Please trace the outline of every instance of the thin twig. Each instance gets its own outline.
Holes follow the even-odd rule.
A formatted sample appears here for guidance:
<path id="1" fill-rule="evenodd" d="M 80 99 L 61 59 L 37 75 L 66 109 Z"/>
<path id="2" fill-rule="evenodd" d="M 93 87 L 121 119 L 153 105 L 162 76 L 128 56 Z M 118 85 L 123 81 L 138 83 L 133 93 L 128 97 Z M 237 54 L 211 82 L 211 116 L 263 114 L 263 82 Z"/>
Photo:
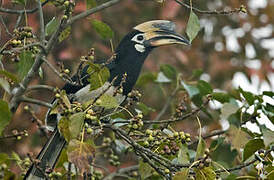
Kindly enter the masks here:
<path id="1" fill-rule="evenodd" d="M 233 10 L 226 10 L 228 11 L 224 10 L 219 11 L 215 10 L 213 11 L 201 10 L 199 9 L 184 3 L 182 1 L 178 0 L 173 0 L 182 6 L 187 7 L 185 8 L 191 9 L 196 12 L 202 14 L 217 15 L 229 15 L 235 13 L 240 13 L 238 12 L 246 13 L 245 7 L 243 6 L 239 7 L 241 8 L 236 8 Z"/>
<path id="2" fill-rule="evenodd" d="M 44 58 L 42 58 L 44 62 L 57 76 L 62 80 L 67 83 L 74 85 L 79 85 L 74 82 L 66 78 L 65 79 L 63 75 L 62 77 L 62 74 L 50 63 Z"/>
<path id="3" fill-rule="evenodd" d="M 43 12 L 42 5 L 40 0 L 37 0 L 38 6 L 39 15 L 40 29 L 40 37 L 41 43 L 45 44 L 44 43 L 45 39 L 45 34 L 44 21 Z"/>
<path id="4" fill-rule="evenodd" d="M 26 93 L 27 91 L 38 90 L 42 90 L 40 89 L 45 90 L 53 91 L 54 92 L 56 88 L 51 86 L 45 85 L 32 85 L 34 86 L 30 86 L 26 89 Z"/>
<path id="5" fill-rule="evenodd" d="M 166 102 L 162 109 L 158 114 L 154 120 L 152 121 L 156 121 L 161 120 L 159 119 L 163 116 L 167 109 L 169 107 L 172 100 L 176 94 L 179 88 L 180 87 L 176 87 L 172 93 L 168 98 L 166 101 Z"/>
<path id="6" fill-rule="evenodd" d="M 17 20 L 16 21 L 16 25 L 15 23 L 14 29 L 15 29 L 19 26 L 21 21 L 24 14 L 25 13 L 20 13 L 18 16 Z"/>
<path id="7" fill-rule="evenodd" d="M 19 14 L 28 13 L 26 14 L 31 13 L 29 14 L 36 12 L 38 9 L 38 7 L 28 10 L 23 9 L 23 10 L 5 9 L 7 8 L 0 7 L 0 12 L 12 14 Z M 49 1 L 50 0 L 47 0 L 43 2 L 42 5 L 42 6 L 46 5 Z"/>
<path id="8" fill-rule="evenodd" d="M 8 27 L 7 27 L 5 22 L 4 21 L 3 17 L 0 15 L 0 20 L 2 23 L 4 27 L 4 28 L 8 35 L 12 36 L 12 35 L 9 31 Z"/>
<path id="9" fill-rule="evenodd" d="M 123 0 L 111 0 L 96 7 L 83 12 L 77 15 L 76 15 L 69 20 L 66 26 L 68 26 L 72 24 L 78 20 L 84 18 L 88 16 L 104 9 L 112 6 L 118 3 Z"/>
<path id="10" fill-rule="evenodd" d="M 53 106 L 52 104 L 44 102 L 40 100 L 35 99 L 24 96 L 21 96 L 19 99 L 19 101 L 24 102 L 35 104 L 43 106 L 50 108 L 54 107 Z"/>

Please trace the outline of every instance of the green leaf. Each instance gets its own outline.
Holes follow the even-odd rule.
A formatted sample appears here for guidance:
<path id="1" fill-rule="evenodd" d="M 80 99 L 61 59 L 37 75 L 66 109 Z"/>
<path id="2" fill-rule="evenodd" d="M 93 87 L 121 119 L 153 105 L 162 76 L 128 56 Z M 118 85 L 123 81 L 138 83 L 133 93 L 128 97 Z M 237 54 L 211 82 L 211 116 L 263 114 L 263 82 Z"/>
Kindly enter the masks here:
<path id="1" fill-rule="evenodd" d="M 24 51 L 20 53 L 19 58 L 20 59 L 18 63 L 17 62 L 17 67 L 18 75 L 20 79 L 23 79 L 28 72 L 31 68 L 34 62 L 34 58 L 32 58 L 32 53 L 29 51 Z"/>
<path id="2" fill-rule="evenodd" d="M 160 67 L 160 71 L 163 72 L 164 75 L 168 78 L 172 80 L 176 80 L 177 74 L 176 69 L 170 65 L 168 64 L 162 64 Z"/>
<path id="3" fill-rule="evenodd" d="M 4 70 L 0 70 L 0 74 L 3 75 L 11 80 L 16 83 L 20 82 L 19 81 L 17 77 L 15 77 L 17 76 L 9 72 Z"/>
<path id="4" fill-rule="evenodd" d="M 213 99 L 218 101 L 222 103 L 229 102 L 230 98 L 230 96 L 228 94 L 220 92 L 214 92 L 213 94 L 212 92 L 212 97 Z"/>
<path id="5" fill-rule="evenodd" d="M 181 172 L 176 172 L 172 179 L 173 180 L 187 180 L 188 179 L 189 169 L 187 168 L 180 171 Z"/>
<path id="6" fill-rule="evenodd" d="M 16 152 L 12 152 L 11 156 L 13 160 L 17 162 L 18 163 L 22 162 L 21 158 L 20 157 Z"/>
<path id="7" fill-rule="evenodd" d="M 247 159 L 253 155 L 256 151 L 265 147 L 264 144 L 263 140 L 261 139 L 253 139 L 251 140 L 245 145 L 243 153 L 243 161 L 247 160 Z"/>
<path id="8" fill-rule="evenodd" d="M 182 164 L 186 164 L 190 162 L 190 160 L 188 152 L 188 148 L 186 144 L 181 144 L 180 147 L 177 158 L 178 159 L 178 163 Z"/>
<path id="9" fill-rule="evenodd" d="M 141 178 L 141 180 L 143 180 L 151 176 L 152 174 L 152 170 L 153 170 L 151 166 L 149 164 L 145 163 L 141 160 L 139 162 L 139 171 Z"/>
<path id="10" fill-rule="evenodd" d="M 55 17 L 53 17 L 47 24 L 45 29 L 46 35 L 47 36 L 48 36 L 54 33 L 57 28 L 59 23 L 58 22 L 57 18 Z"/>
<path id="11" fill-rule="evenodd" d="M 192 41 L 197 35 L 200 30 L 200 23 L 198 18 L 196 14 L 192 11 L 191 10 L 190 15 L 187 26 L 186 32 L 189 38 L 190 42 L 192 42 Z"/>
<path id="12" fill-rule="evenodd" d="M 155 82 L 160 83 L 169 83 L 172 81 L 164 75 L 164 73 L 160 71 L 157 75 L 157 77 L 155 81 Z"/>
<path id="13" fill-rule="evenodd" d="M 196 69 L 192 71 L 192 78 L 198 78 L 203 74 L 203 70 L 201 69 Z"/>
<path id="14" fill-rule="evenodd" d="M 119 105 L 116 98 L 112 96 L 105 94 L 104 94 L 99 98 L 101 101 L 102 102 L 98 105 L 101 106 L 107 109 L 110 109 L 118 107 Z"/>
<path id="15" fill-rule="evenodd" d="M 58 39 L 60 43 L 61 42 L 64 40 L 70 35 L 71 31 L 71 27 L 67 27 L 66 29 L 62 31 Z"/>
<path id="16" fill-rule="evenodd" d="M 199 94 L 200 93 L 198 88 L 194 86 L 190 85 L 188 85 L 185 83 L 183 82 L 185 81 L 181 81 L 181 85 L 182 84 L 184 88 L 187 92 L 188 93 L 190 98 L 193 98 L 194 96 Z"/>
<path id="17" fill-rule="evenodd" d="M 274 106 L 268 103 L 265 104 L 267 105 L 263 105 L 262 108 L 263 113 L 268 117 L 270 121 L 274 124 Z"/>
<path id="18" fill-rule="evenodd" d="M 10 93 L 10 86 L 9 82 L 5 79 L 4 78 L 0 78 L 0 86 L 2 86 L 2 87 L 6 92 Z"/>
<path id="19" fill-rule="evenodd" d="M 76 139 L 79 135 L 82 129 L 84 122 L 85 117 L 85 113 L 83 112 L 78 112 L 80 113 L 73 114 L 73 115 L 69 117 L 69 128 L 70 136 L 72 139 Z"/>
<path id="20" fill-rule="evenodd" d="M 205 167 L 201 169 L 197 169 L 195 170 L 196 174 L 196 180 L 215 180 L 216 178 L 216 173 L 214 171 L 212 167 Z"/>
<path id="21" fill-rule="evenodd" d="M 198 84 L 197 86 L 200 91 L 201 95 L 205 95 L 210 94 L 214 91 L 213 90 L 210 84 L 205 81 L 201 80 L 200 81 L 199 79 Z"/>
<path id="22" fill-rule="evenodd" d="M 139 102 L 137 104 L 137 108 L 141 110 L 144 115 L 146 115 L 150 112 L 155 112 L 155 109 L 152 108 L 147 106 L 146 104 Z"/>
<path id="23" fill-rule="evenodd" d="M 239 90 L 241 94 L 242 94 L 249 105 L 253 105 L 255 100 L 256 100 L 255 96 L 250 92 L 245 91 L 241 88 L 239 86 Z"/>
<path id="24" fill-rule="evenodd" d="M 69 162 L 72 162 L 78 169 L 79 167 L 80 174 L 82 174 L 85 172 L 86 172 L 90 171 L 91 165 L 94 159 L 95 149 L 93 146 L 87 143 L 79 141 L 75 139 L 74 139 L 69 142 L 67 151 L 68 157 Z"/>
<path id="25" fill-rule="evenodd" d="M 156 75 L 150 72 L 148 73 L 142 73 L 139 77 L 137 81 L 136 86 L 143 86 L 147 84 L 147 83 L 151 83 L 155 81 L 157 77 Z"/>
<path id="26" fill-rule="evenodd" d="M 195 160 L 198 160 L 201 156 L 202 158 L 205 152 L 206 146 L 206 145 L 205 141 L 201 138 L 203 137 L 199 137 L 199 140 L 196 152 L 196 155 Z"/>
<path id="27" fill-rule="evenodd" d="M 97 89 L 103 85 L 109 78 L 110 74 L 109 69 L 106 67 L 102 67 L 102 65 L 97 64 L 89 63 L 90 65 L 87 72 L 88 72 L 90 76 L 88 80 L 90 84 L 90 91 Z"/>
<path id="28" fill-rule="evenodd" d="M 262 127 L 261 129 L 263 136 L 263 140 L 266 147 L 267 147 L 274 142 L 274 132 L 270 130 L 265 127 Z"/>
<path id="29" fill-rule="evenodd" d="M 96 32 L 102 37 L 100 38 L 106 39 L 110 39 L 112 38 L 114 34 L 111 28 L 106 24 L 101 21 L 97 20 L 91 20 L 91 23 Z"/>
<path id="30" fill-rule="evenodd" d="M 237 107 L 239 106 L 229 103 L 225 103 L 221 109 L 221 117 L 222 119 L 226 119 L 232 114 L 236 113 L 239 108 Z"/>
<path id="31" fill-rule="evenodd" d="M 233 147 L 235 147 L 239 152 L 242 147 L 243 149 L 245 145 L 248 141 L 250 137 L 247 133 L 241 130 L 241 128 L 237 128 L 236 126 L 232 125 L 231 125 L 228 132 L 229 136 L 230 140 L 231 138 L 231 143 Z"/>
<path id="32" fill-rule="evenodd" d="M 270 97 L 274 97 L 274 92 L 272 91 L 263 91 L 263 95 L 269 96 Z"/>
<path id="33" fill-rule="evenodd" d="M 0 133 L 1 135 L 5 127 L 9 124 L 10 120 L 11 120 L 12 114 L 9 109 L 8 103 L 2 100 L 0 100 Z"/>
<path id="34" fill-rule="evenodd" d="M 63 117 L 59 120 L 58 125 L 58 129 L 64 137 L 68 143 L 69 141 L 70 143 L 71 135 L 69 129 L 69 119 L 67 117 Z"/>
<path id="35" fill-rule="evenodd" d="M 0 164 L 6 163 L 8 166 L 10 162 L 10 159 L 8 155 L 9 154 L 4 153 L 0 153 Z"/>
<path id="36" fill-rule="evenodd" d="M 97 6 L 97 4 L 95 0 L 86 0 L 86 5 L 87 9 L 89 9 L 93 8 Z"/>

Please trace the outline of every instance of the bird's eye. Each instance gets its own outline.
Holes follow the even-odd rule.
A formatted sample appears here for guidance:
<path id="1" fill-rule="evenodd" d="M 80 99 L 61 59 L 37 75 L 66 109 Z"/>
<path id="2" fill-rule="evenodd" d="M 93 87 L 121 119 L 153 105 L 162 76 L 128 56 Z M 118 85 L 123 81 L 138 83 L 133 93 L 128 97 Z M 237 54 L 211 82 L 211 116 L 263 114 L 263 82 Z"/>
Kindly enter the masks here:
<path id="1" fill-rule="evenodd" d="M 138 41 L 142 41 L 144 39 L 143 35 L 138 35 L 137 38 Z"/>
<path id="2" fill-rule="evenodd" d="M 132 41 L 134 41 L 138 43 L 142 44 L 145 39 L 144 35 L 142 34 L 139 34 L 135 35 L 132 39 Z"/>

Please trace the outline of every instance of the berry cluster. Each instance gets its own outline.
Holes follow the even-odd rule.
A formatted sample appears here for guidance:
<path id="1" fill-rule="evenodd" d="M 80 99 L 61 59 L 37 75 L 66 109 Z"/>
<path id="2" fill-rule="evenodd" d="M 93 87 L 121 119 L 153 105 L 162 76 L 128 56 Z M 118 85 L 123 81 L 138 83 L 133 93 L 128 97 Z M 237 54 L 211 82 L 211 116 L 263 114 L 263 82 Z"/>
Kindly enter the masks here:
<path id="1" fill-rule="evenodd" d="M 183 115 L 187 110 L 187 109 L 184 103 L 181 103 L 177 105 L 175 111 L 174 117 L 179 117 L 183 116 Z"/>
<path id="2" fill-rule="evenodd" d="M 210 165 L 212 161 L 209 154 L 210 153 L 209 149 L 206 149 L 205 151 L 205 155 L 204 153 L 203 157 L 199 158 L 198 161 L 199 161 L 198 168 L 203 169 L 205 167 L 211 166 Z"/>
<path id="3" fill-rule="evenodd" d="M 121 164 L 119 160 L 119 157 L 117 155 L 116 156 L 112 150 L 111 149 L 111 154 L 108 156 L 109 160 L 108 160 L 111 165 L 115 166 L 119 166 Z"/>
<path id="4" fill-rule="evenodd" d="M 143 123 L 142 118 L 143 118 L 143 114 L 140 113 L 138 114 L 132 118 L 129 124 L 128 123 L 128 128 L 131 130 L 129 131 L 134 130 L 139 130 L 143 127 Z"/>
<path id="5" fill-rule="evenodd" d="M 7 56 L 8 54 L 11 58 L 10 59 L 15 62 L 17 62 L 20 60 L 18 56 L 23 49 L 31 52 L 33 57 L 41 50 L 36 46 L 35 45 L 31 45 L 37 41 L 35 36 L 32 31 L 32 28 L 28 26 L 25 27 L 20 27 L 14 30 L 14 35 L 12 39 L 8 41 L 8 42 L 5 46 L 4 50 L 8 51 Z"/>

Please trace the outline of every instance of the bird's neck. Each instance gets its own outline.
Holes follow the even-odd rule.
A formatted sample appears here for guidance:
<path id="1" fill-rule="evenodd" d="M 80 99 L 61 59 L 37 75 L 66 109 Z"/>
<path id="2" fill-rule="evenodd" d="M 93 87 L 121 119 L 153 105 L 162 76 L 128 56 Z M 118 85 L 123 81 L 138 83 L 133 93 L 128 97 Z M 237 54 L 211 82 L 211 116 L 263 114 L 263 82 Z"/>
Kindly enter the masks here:
<path id="1" fill-rule="evenodd" d="M 110 72 L 110 77 L 109 81 L 112 82 L 112 81 L 116 76 L 117 78 L 114 83 L 114 86 L 118 86 L 120 85 L 124 75 L 125 74 L 127 75 L 124 83 L 122 84 L 123 88 L 123 94 L 126 95 L 131 91 L 137 80 L 144 62 L 150 51 L 150 50 L 145 51 L 147 52 L 141 53 L 137 52 L 135 49 L 131 48 L 126 48 L 122 49 L 118 47 L 116 51 L 116 57 L 112 64 L 111 63 Z"/>

